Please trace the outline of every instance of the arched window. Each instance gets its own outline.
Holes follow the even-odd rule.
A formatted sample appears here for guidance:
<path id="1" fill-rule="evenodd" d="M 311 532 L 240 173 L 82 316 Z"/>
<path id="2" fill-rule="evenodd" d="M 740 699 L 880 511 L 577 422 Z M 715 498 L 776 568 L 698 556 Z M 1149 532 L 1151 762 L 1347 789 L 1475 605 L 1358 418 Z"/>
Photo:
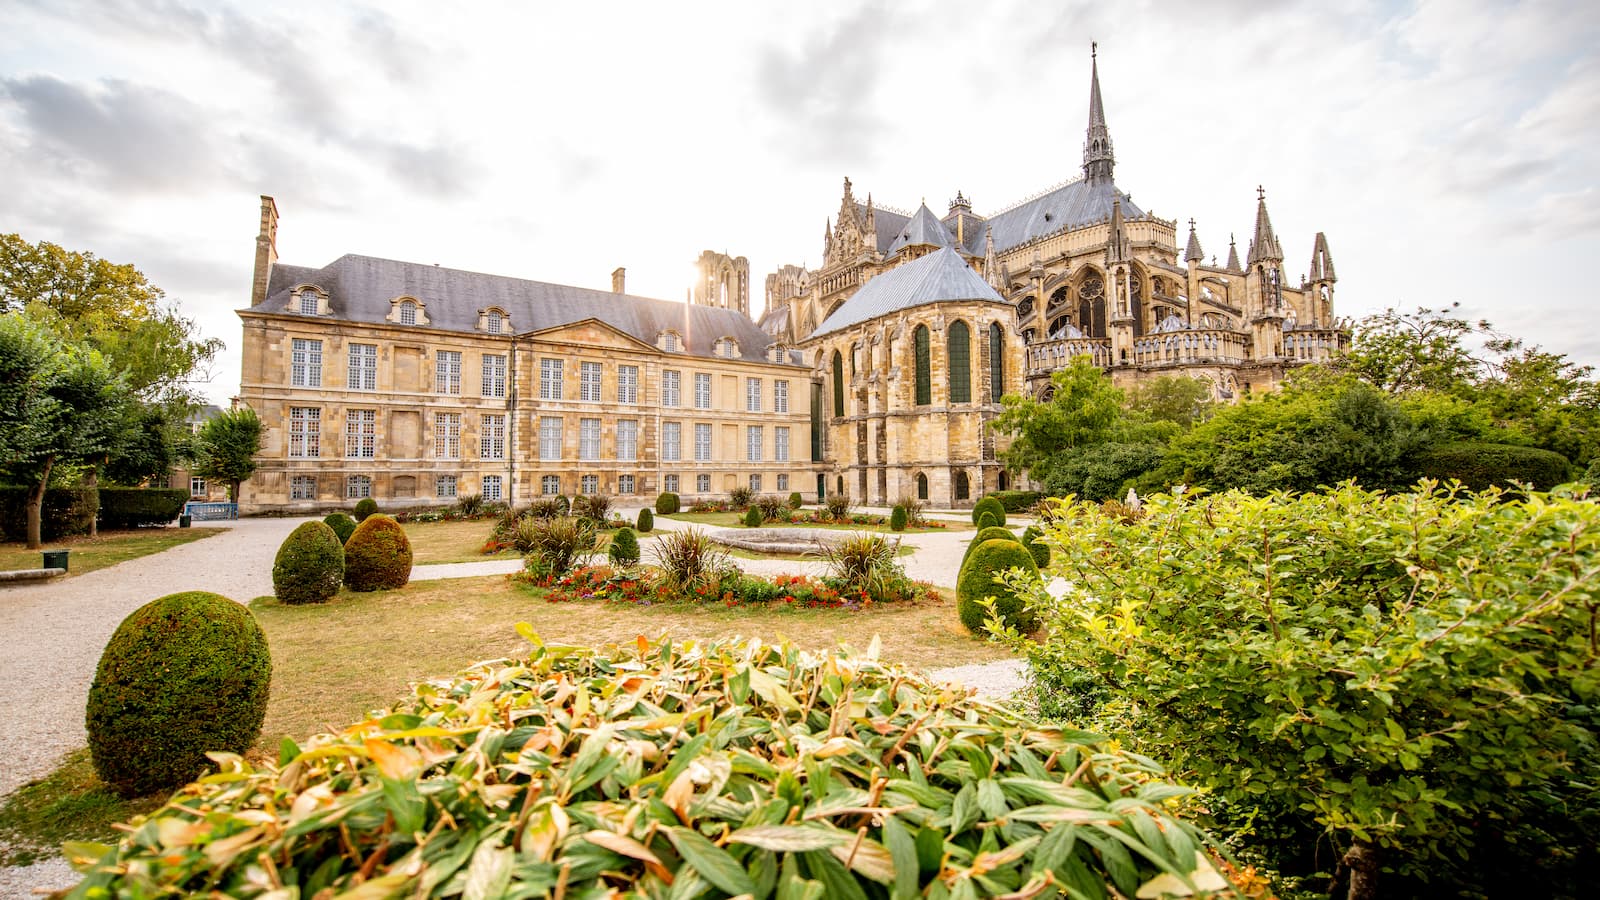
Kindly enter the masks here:
<path id="1" fill-rule="evenodd" d="M 914 388 L 916 405 L 931 405 L 931 364 L 928 327 L 924 325 L 918 325 L 914 333 L 915 383 Z"/>
<path id="2" fill-rule="evenodd" d="M 949 398 L 951 403 L 971 403 L 970 333 L 968 326 L 959 320 L 950 325 L 947 342 L 947 363 L 949 370 Z"/>
<path id="3" fill-rule="evenodd" d="M 1091 272 L 1083 280 L 1078 289 L 1079 304 L 1078 327 L 1086 337 L 1097 338 L 1106 338 L 1105 303 L 1105 282 L 1098 273 Z"/>
<path id="4" fill-rule="evenodd" d="M 841 496 L 846 496 L 844 481 L 842 475 L 836 477 L 836 495 Z"/>
<path id="5" fill-rule="evenodd" d="M 969 480 L 966 472 L 962 471 L 956 473 L 954 481 L 954 499 L 959 501 L 968 499 L 970 494 Z"/>
<path id="6" fill-rule="evenodd" d="M 833 355 L 832 365 L 833 371 L 833 396 L 834 416 L 841 417 L 845 415 L 844 406 L 844 372 L 842 355 L 837 349 Z"/>
<path id="7" fill-rule="evenodd" d="M 920 500 L 928 500 L 928 480 L 926 475 L 919 472 L 916 476 L 916 482 L 917 498 Z"/>
<path id="8" fill-rule="evenodd" d="M 994 403 L 999 403 L 1004 393 L 1004 350 L 1002 329 L 998 322 L 990 324 L 989 331 L 990 379 L 990 400 Z"/>
<path id="9" fill-rule="evenodd" d="M 486 315 L 485 330 L 490 334 L 497 335 L 502 333 L 505 321 L 505 317 L 504 313 L 497 309 L 490 309 Z"/>
<path id="10" fill-rule="evenodd" d="M 1005 491 L 1009 489 L 1009 481 L 1008 474 L 1003 470 L 997 474 L 997 486 L 999 491 Z"/>
<path id="11" fill-rule="evenodd" d="M 319 295 L 313 290 L 307 288 L 302 290 L 299 296 L 299 313 L 306 315 L 317 315 L 320 311 Z"/>
<path id="12" fill-rule="evenodd" d="M 413 325 L 417 324 L 417 306 L 415 302 L 406 299 L 399 304 L 399 320 L 402 325 Z"/>

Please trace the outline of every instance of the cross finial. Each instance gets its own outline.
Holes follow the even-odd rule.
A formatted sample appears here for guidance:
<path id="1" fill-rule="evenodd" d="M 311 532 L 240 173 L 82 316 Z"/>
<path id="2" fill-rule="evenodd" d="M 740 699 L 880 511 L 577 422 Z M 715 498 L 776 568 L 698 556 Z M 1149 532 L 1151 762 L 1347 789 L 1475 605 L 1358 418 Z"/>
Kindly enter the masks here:
<path id="1" fill-rule="evenodd" d="M 1092 59 L 1097 58 L 1097 42 L 1091 41 L 1091 53 Z"/>
<path id="2" fill-rule="evenodd" d="M 1264 200 L 1264 187 L 1258 184 L 1258 200 Z"/>
<path id="3" fill-rule="evenodd" d="M 1193 231 L 1196 221 L 1193 217 L 1187 221 Z"/>

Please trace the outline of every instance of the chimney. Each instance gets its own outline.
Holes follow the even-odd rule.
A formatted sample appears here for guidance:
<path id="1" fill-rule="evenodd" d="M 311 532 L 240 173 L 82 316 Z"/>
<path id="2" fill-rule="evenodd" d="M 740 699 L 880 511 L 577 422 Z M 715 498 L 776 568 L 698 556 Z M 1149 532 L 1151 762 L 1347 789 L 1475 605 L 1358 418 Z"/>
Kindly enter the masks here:
<path id="1" fill-rule="evenodd" d="M 271 266 L 277 261 L 276 238 L 278 223 L 278 214 L 273 197 L 261 195 L 260 221 L 255 258 L 253 286 L 251 296 L 251 306 L 260 306 L 266 299 Z"/>
<path id="2" fill-rule="evenodd" d="M 625 267 L 619 267 L 611 273 L 613 293 L 621 294 L 625 293 Z"/>

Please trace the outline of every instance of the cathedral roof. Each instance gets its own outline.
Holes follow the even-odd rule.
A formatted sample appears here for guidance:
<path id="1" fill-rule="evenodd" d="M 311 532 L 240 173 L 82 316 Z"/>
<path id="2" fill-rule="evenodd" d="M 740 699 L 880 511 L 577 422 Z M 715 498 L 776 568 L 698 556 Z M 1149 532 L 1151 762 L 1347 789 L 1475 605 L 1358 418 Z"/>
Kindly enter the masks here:
<path id="1" fill-rule="evenodd" d="M 988 232 L 992 234 L 996 251 L 1002 253 L 1044 235 L 1109 219 L 1115 203 L 1120 200 L 1124 217 L 1128 219 L 1142 218 L 1146 214 L 1113 184 L 1108 181 L 1092 183 L 1081 179 L 1064 184 L 990 217 L 986 223 Z M 983 234 L 973 234 L 968 241 L 978 247 L 983 247 Z"/>
<path id="2" fill-rule="evenodd" d="M 954 246 L 955 242 L 949 230 L 929 208 L 923 203 L 912 217 L 900 230 L 886 252 L 891 255 L 908 246 L 927 245 L 946 248 Z"/>
<path id="3" fill-rule="evenodd" d="M 946 301 L 977 300 L 1001 303 L 1007 302 L 954 250 L 946 247 L 872 278 L 821 323 L 809 337 L 817 337 L 877 318 L 914 307 Z"/>
<path id="4" fill-rule="evenodd" d="M 359 255 L 346 255 L 319 269 L 275 263 L 271 271 L 266 302 L 255 308 L 281 312 L 288 304 L 292 288 L 309 283 L 327 292 L 334 319 L 378 324 L 388 322 L 394 297 L 411 296 L 424 303 L 429 328 L 471 333 L 477 330 L 479 311 L 493 306 L 505 310 L 516 333 L 543 330 L 594 318 L 647 344 L 655 344 L 659 334 L 670 329 L 682 337 L 687 355 L 711 357 L 716 340 L 732 336 L 743 359 L 762 362 L 772 339 L 742 312 L 590 289 Z"/>

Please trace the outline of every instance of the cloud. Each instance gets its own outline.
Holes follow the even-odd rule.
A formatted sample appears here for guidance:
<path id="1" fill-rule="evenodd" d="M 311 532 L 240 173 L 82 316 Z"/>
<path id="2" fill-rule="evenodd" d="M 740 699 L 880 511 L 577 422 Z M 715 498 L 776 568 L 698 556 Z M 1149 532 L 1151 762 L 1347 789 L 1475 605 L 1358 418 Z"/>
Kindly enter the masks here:
<path id="1" fill-rule="evenodd" d="M 776 144 L 783 152 L 810 163 L 829 165 L 842 162 L 854 165 L 869 164 L 876 156 L 877 139 L 884 131 L 883 119 L 872 106 L 881 70 L 881 57 L 892 33 L 903 33 L 910 25 L 905 21 L 892 21 L 886 4 L 876 1 L 808 36 L 794 50 L 770 45 L 761 49 L 756 62 L 757 84 L 760 98 L 781 125 Z"/>

